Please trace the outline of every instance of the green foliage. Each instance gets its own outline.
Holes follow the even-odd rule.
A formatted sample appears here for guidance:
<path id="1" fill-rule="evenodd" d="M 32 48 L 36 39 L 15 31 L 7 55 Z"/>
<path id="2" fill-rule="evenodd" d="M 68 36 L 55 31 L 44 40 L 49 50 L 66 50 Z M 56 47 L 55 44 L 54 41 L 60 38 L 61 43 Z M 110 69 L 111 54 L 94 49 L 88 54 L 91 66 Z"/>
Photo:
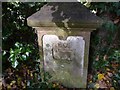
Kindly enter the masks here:
<path id="1" fill-rule="evenodd" d="M 94 10 L 98 16 L 102 18 L 104 21 L 104 23 L 101 28 L 98 29 L 98 31 L 92 32 L 91 38 L 90 51 L 90 58 L 89 71 L 90 75 L 92 74 L 91 78 L 88 81 L 88 87 L 91 88 L 97 88 L 108 87 L 106 88 L 114 87 L 115 90 L 119 90 L 120 82 L 120 65 L 120 51 L 119 42 L 120 40 L 118 39 L 120 34 L 119 35 L 120 25 L 119 21 L 120 13 L 120 2 L 99 2 L 93 3 L 94 2 L 86 4 L 91 10 L 92 11 Z M 101 80 L 98 78 L 100 74 L 102 75 L 103 79 Z M 102 83 L 99 82 L 103 81 L 102 82 Z"/>
<path id="2" fill-rule="evenodd" d="M 111 15 L 115 15 L 120 16 L 116 13 L 119 13 L 120 7 L 119 9 L 120 5 L 120 2 L 112 2 L 114 3 L 108 2 L 95 2 L 97 3 L 92 2 L 91 4 L 90 2 L 90 9 L 93 9 L 97 11 L 97 14 L 101 15 L 101 16 L 105 13 L 114 13 Z"/>
<path id="3" fill-rule="evenodd" d="M 44 90 L 46 88 L 51 88 L 53 87 L 53 83 L 49 83 L 48 81 L 50 77 L 46 72 L 45 74 L 44 81 L 42 81 L 40 67 L 39 51 L 38 49 L 37 36 L 34 30 L 30 27 L 28 27 L 27 23 L 26 18 L 30 16 L 34 13 L 38 11 L 45 3 L 41 2 L 26 2 L 28 3 L 22 2 L 3 2 L 2 5 L 3 17 L 2 21 L 3 29 L 2 36 L 3 34 L 2 41 L 2 47 L 3 51 L 2 56 L 3 62 L 2 60 L 3 68 L 3 72 L 4 82 L 3 90 L 8 89 L 12 89 L 15 87 L 16 87 L 15 89 L 20 89 L 22 90 L 26 88 L 33 89 L 38 89 L 40 88 Z M 9 75 L 10 72 L 13 76 Z"/>
<path id="4" fill-rule="evenodd" d="M 117 26 L 111 21 L 106 21 L 105 24 L 104 22 L 102 27 L 105 28 L 105 29 L 113 32 L 117 30 Z"/>
<path id="5" fill-rule="evenodd" d="M 9 80 L 6 78 L 4 80 L 5 82 L 9 84 L 8 87 L 5 86 L 4 88 L 12 87 L 8 81 L 11 82 L 12 82 L 12 80 L 16 81 L 16 83 L 18 86 L 16 86 L 16 89 L 22 89 L 26 87 L 31 88 L 29 87 L 35 88 L 39 87 L 40 86 L 39 85 L 44 86 L 45 85 L 39 84 L 38 86 L 36 86 L 38 82 L 40 83 L 41 78 L 40 75 L 40 71 L 39 64 L 40 66 L 39 59 L 39 53 L 37 40 L 37 36 L 32 28 L 27 26 L 26 18 L 39 10 L 45 3 L 41 2 L 26 2 L 28 3 L 22 2 L 3 2 L 2 5 L 2 12 L 3 16 L 2 21 L 3 22 L 2 25 L 3 29 L 2 34 L 2 46 L 3 52 L 2 54 L 3 76 L 6 77 L 10 78 L 10 80 Z M 9 72 L 5 71 L 9 69 L 9 67 L 12 74 L 13 72 L 14 77 L 9 76 Z M 23 87 L 20 83 L 20 87 L 18 81 L 20 81 L 19 78 L 21 78 L 21 83 L 26 84 Z M 23 76 L 21 74 L 22 72 L 25 76 Z M 7 72 L 8 74 L 7 76 L 5 76 Z M 16 78 L 17 76 L 18 78 L 18 79 Z M 41 82 L 44 83 L 46 82 Z M 19 68 L 19 72 L 18 70 Z M 29 83 L 30 81 L 30 85 Z M 47 85 L 46 86 L 47 88 Z"/>
<path id="6" fill-rule="evenodd" d="M 27 46 L 30 45 L 30 47 L 34 48 L 35 49 L 31 51 L 31 55 L 33 56 L 29 56 L 31 58 L 35 60 L 39 58 L 38 48 L 37 41 L 37 36 L 32 28 L 28 27 L 27 25 L 26 18 L 40 9 L 44 4 L 45 3 L 39 3 L 41 2 L 37 3 L 33 2 L 34 3 L 30 2 L 27 3 L 23 2 L 3 2 L 2 5 L 2 10 L 3 8 L 2 12 L 3 16 L 2 21 L 3 22 L 2 25 L 3 29 L 2 34 L 2 41 L 3 57 L 3 70 L 8 67 L 9 67 L 9 63 L 7 67 L 6 64 L 7 62 L 8 64 L 10 59 L 10 61 L 14 61 L 12 59 L 13 57 L 18 59 L 19 58 L 20 60 L 20 56 L 23 60 L 27 59 L 28 56 L 22 55 L 24 56 L 22 56 L 19 54 L 17 53 L 29 52 L 27 51 L 23 51 L 23 49 L 27 50 L 27 47 L 29 50 L 29 46 Z M 19 43 L 17 47 L 17 42 L 19 42 Z M 20 47 L 22 47 L 22 51 L 19 50 L 21 50 Z M 17 55 L 13 55 L 12 52 L 15 54 Z M 23 47 L 21 46 L 22 44 L 23 46 Z M 16 63 L 18 63 L 17 60 Z M 15 48 L 16 46 L 16 50 Z M 8 59 L 9 57 L 9 61 Z"/>
<path id="7" fill-rule="evenodd" d="M 113 61 L 120 62 L 120 51 L 118 50 L 114 50 L 116 51 L 112 52 L 111 56 L 109 58 L 110 61 Z"/>
<path id="8" fill-rule="evenodd" d="M 118 18 L 120 15 L 120 2 L 113 2 L 115 3 L 107 2 L 108 3 L 104 2 L 97 2 L 95 3 L 91 2 L 90 4 L 89 2 L 89 7 L 88 8 L 95 11 L 96 12 L 96 16 L 97 15 L 103 19 L 104 21 L 103 27 L 107 30 L 116 31 L 118 29 L 116 25 L 116 23 L 114 23 L 114 20 Z"/>
<path id="9" fill-rule="evenodd" d="M 13 50 L 11 47 L 10 52 L 9 60 L 12 64 L 12 67 L 16 68 L 16 67 L 19 63 L 19 61 L 29 60 L 30 58 L 30 54 L 32 54 L 31 51 L 32 53 L 32 49 L 33 47 L 28 44 L 26 45 L 21 44 L 17 42 L 15 43 L 15 47 Z"/>
<path id="10" fill-rule="evenodd" d="M 108 60 L 109 58 L 110 66 L 111 70 L 114 70 L 114 74 L 112 78 L 112 84 L 114 87 L 119 89 L 120 88 L 119 84 L 120 86 L 120 50 L 114 50 L 114 52 L 111 52 L 113 53 L 109 56 Z"/>

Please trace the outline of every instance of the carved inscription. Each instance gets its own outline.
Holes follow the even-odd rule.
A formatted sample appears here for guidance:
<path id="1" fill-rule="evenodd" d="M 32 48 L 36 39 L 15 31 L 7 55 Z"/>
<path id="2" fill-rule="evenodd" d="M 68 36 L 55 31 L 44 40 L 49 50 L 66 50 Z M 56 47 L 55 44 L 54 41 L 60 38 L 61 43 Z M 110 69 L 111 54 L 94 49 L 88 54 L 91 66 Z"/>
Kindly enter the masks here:
<path id="1" fill-rule="evenodd" d="M 54 43 L 53 46 L 53 57 L 54 59 L 67 60 L 72 60 L 72 55 L 73 57 L 72 52 L 73 52 L 70 47 L 69 43 L 66 42 L 68 41 L 59 41 L 58 43 Z"/>

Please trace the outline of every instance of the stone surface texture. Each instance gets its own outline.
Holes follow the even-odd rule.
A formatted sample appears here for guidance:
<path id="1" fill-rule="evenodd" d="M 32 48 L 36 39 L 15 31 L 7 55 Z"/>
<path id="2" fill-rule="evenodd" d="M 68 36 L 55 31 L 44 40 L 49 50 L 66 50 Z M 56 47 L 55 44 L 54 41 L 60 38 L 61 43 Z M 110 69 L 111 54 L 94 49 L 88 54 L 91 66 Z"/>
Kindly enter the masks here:
<path id="1" fill-rule="evenodd" d="M 43 38 L 43 45 L 44 61 L 44 67 L 45 71 L 49 72 L 53 77 L 50 79 L 54 82 L 56 81 L 64 84 L 70 87 L 70 86 L 73 87 L 80 87 L 80 85 L 84 84 L 82 83 L 81 83 L 83 78 L 81 78 L 85 76 L 83 76 L 84 64 L 84 56 L 85 40 L 84 42 L 83 37 L 79 36 L 71 36 L 67 37 L 67 40 L 59 40 L 59 38 L 55 35 L 44 35 Z"/>
<path id="2" fill-rule="evenodd" d="M 36 27 L 46 27 L 44 26 L 51 27 L 64 27 L 69 29 L 70 28 L 94 28 L 92 27 L 96 28 L 101 24 L 102 20 L 94 14 L 89 11 L 91 10 L 89 10 L 83 5 L 78 2 L 79 3 L 74 2 L 64 3 L 66 2 L 61 3 L 57 2 L 59 3 L 55 2 L 57 3 L 49 3 L 41 8 L 41 10 L 32 15 L 33 16 L 28 17 L 27 21 L 29 26 Z"/>

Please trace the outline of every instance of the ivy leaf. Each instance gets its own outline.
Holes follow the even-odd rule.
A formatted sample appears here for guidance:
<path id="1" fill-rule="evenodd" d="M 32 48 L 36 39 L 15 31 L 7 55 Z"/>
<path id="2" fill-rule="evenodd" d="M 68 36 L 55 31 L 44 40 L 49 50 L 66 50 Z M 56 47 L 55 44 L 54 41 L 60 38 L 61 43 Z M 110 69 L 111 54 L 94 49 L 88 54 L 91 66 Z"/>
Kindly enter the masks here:
<path id="1" fill-rule="evenodd" d="M 16 41 L 15 45 L 18 49 L 19 47 L 19 43 L 17 42 Z"/>
<path id="2" fill-rule="evenodd" d="M 9 58 L 13 58 L 14 54 L 12 53 Z"/>
<path id="3" fill-rule="evenodd" d="M 22 55 L 23 60 L 26 60 L 27 56 L 26 58 L 26 55 Z"/>
<path id="4" fill-rule="evenodd" d="M 6 51 L 3 51 L 3 55 L 6 55 Z"/>
<path id="5" fill-rule="evenodd" d="M 24 53 L 27 55 L 25 56 L 29 56 L 29 52 Z"/>
<path id="6" fill-rule="evenodd" d="M 12 67 L 15 68 L 16 68 L 19 63 L 16 59 L 13 63 L 12 61 Z"/>
<path id="7" fill-rule="evenodd" d="M 11 47 L 10 52 L 10 54 L 14 53 L 13 49 Z"/>

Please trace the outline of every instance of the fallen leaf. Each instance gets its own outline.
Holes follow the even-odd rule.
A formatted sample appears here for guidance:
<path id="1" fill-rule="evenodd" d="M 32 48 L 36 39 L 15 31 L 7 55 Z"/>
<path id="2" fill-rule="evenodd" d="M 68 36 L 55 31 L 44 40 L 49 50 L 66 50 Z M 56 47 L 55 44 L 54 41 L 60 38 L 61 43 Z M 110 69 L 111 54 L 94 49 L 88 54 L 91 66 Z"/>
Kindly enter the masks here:
<path id="1" fill-rule="evenodd" d="M 107 58 L 107 55 L 104 55 L 103 59 L 106 60 L 107 60 L 108 56 Z"/>
<path id="2" fill-rule="evenodd" d="M 111 87 L 110 90 L 115 90 L 115 88 L 113 87 Z"/>
<path id="3" fill-rule="evenodd" d="M 101 80 L 99 81 L 98 81 L 100 88 L 107 88 L 107 86 L 105 82 Z"/>
<path id="4" fill-rule="evenodd" d="M 97 82 L 94 87 L 96 88 L 100 88 L 100 86 Z"/>
<path id="5" fill-rule="evenodd" d="M 114 24 L 117 24 L 120 20 L 119 19 L 115 19 L 114 22 Z"/>
<path id="6" fill-rule="evenodd" d="M 98 80 L 101 80 L 105 78 L 104 75 L 105 74 L 98 74 Z"/>
<path id="7" fill-rule="evenodd" d="M 114 75 L 110 72 L 107 72 L 107 74 L 110 78 L 111 77 Z"/>
<path id="8" fill-rule="evenodd" d="M 97 62 L 99 59 L 99 55 L 97 55 L 96 60 Z"/>

